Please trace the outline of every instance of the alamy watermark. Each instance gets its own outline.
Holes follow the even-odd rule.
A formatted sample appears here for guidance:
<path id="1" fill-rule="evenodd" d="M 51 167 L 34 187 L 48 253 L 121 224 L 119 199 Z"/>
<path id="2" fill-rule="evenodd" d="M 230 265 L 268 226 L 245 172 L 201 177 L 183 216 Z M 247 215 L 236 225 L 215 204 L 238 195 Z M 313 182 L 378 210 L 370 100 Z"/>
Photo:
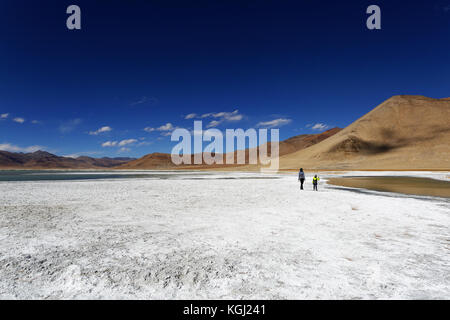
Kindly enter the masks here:
<path id="1" fill-rule="evenodd" d="M 366 25 L 369 30 L 380 30 L 381 28 L 381 10 L 379 6 L 375 5 L 371 5 L 367 8 L 366 13 L 371 15 L 367 18 Z"/>
<path id="2" fill-rule="evenodd" d="M 270 129 L 270 141 L 269 139 L 269 129 L 258 129 L 250 128 L 244 131 L 244 129 L 226 129 L 224 134 L 221 130 L 214 128 L 203 130 L 202 121 L 194 121 L 194 129 L 190 130 L 182 128 L 178 128 L 173 131 L 171 135 L 171 141 L 180 142 L 174 146 L 171 153 L 171 160 L 176 165 L 205 165 L 224 164 L 228 165 L 235 164 L 242 165 L 246 164 L 253 165 L 261 165 L 261 171 L 278 171 L 279 165 L 279 129 Z M 204 149 L 203 142 L 208 142 Z M 270 144 L 270 155 L 268 153 Z"/>
<path id="3" fill-rule="evenodd" d="M 66 8 L 66 13 L 70 15 L 66 21 L 66 27 L 70 30 L 81 30 L 81 8 L 77 5 L 71 5 Z M 369 30 L 381 30 L 381 8 L 377 5 L 370 5 L 366 10 L 366 14 L 370 14 L 366 21 L 366 25 Z"/>
<path id="4" fill-rule="evenodd" d="M 71 5 L 67 7 L 66 12 L 66 13 L 71 15 L 66 19 L 66 27 L 70 30 L 80 30 L 81 28 L 81 10 L 79 6 L 75 5 Z"/>

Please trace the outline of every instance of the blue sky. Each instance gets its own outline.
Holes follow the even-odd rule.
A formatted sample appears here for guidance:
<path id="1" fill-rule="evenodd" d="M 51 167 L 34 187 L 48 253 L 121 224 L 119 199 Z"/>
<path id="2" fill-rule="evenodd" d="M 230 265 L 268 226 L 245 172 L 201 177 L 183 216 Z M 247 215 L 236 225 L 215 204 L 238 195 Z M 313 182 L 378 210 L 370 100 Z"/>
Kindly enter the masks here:
<path id="1" fill-rule="evenodd" d="M 391 96 L 399 94 L 416 94 L 439 98 L 450 97 L 450 1 L 276 1 L 210 1 L 77 1 L 41 1 L 3 0 L 0 5 L 0 149 L 26 152 L 41 148 L 60 155 L 121 156 L 137 157 L 153 152 L 170 152 L 175 143 L 170 141 L 170 133 L 175 127 L 192 128 L 194 119 L 203 119 L 204 125 L 220 128 L 280 127 L 280 139 L 303 133 L 319 132 L 329 127 L 345 127 Z M 70 31 L 66 28 L 66 7 L 72 4 L 80 5 L 82 15 L 82 30 Z M 366 8 L 372 4 L 379 4 L 382 14 L 382 30 L 369 31 L 366 27 Z"/>

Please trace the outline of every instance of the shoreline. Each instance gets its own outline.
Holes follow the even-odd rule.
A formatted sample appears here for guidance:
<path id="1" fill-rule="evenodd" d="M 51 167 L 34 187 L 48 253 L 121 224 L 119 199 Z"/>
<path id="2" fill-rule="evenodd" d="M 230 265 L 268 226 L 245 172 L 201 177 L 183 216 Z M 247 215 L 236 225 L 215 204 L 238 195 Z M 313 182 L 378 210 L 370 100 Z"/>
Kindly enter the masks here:
<path id="1" fill-rule="evenodd" d="M 211 168 L 212 169 L 202 168 L 188 168 L 184 167 L 179 169 L 175 168 L 165 169 L 131 169 L 109 168 L 34 168 L 0 168 L 0 171 L 95 171 L 131 171 L 129 172 L 138 171 L 203 171 L 239 173 L 241 172 L 254 173 L 265 173 L 264 171 L 256 170 L 234 170 Z M 446 169 L 445 168 L 437 169 L 410 169 L 406 168 L 400 169 L 367 169 L 363 168 L 353 169 L 331 169 L 303 168 L 305 171 L 316 172 L 362 172 L 360 171 L 369 172 L 450 172 L 450 168 Z M 285 173 L 298 172 L 298 168 L 294 169 L 281 169 L 277 171 L 272 171 L 269 173 Z"/>
<path id="2" fill-rule="evenodd" d="M 428 196 L 444 198 L 450 198 L 450 182 L 442 179 L 435 179 L 428 177 L 416 177 L 394 176 L 349 176 L 345 177 L 333 177 L 328 179 L 327 183 L 331 185 L 355 189 L 361 189 L 382 192 L 386 192 L 407 195 Z"/>

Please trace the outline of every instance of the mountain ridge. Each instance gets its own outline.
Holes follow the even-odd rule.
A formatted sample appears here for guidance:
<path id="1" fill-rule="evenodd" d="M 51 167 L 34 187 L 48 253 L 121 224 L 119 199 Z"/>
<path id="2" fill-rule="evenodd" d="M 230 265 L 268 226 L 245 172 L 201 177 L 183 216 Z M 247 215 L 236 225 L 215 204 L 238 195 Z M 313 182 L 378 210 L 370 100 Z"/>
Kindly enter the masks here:
<path id="1" fill-rule="evenodd" d="M 77 158 L 58 156 L 45 151 L 40 150 L 29 153 L 17 153 L 0 150 L 0 168 L 3 169 L 99 169 L 110 168 L 124 163 L 125 162 L 133 160 L 135 158 L 116 158 L 94 158 L 85 156 L 75 157 Z"/>
<path id="2" fill-rule="evenodd" d="M 349 169 L 396 170 L 413 169 L 411 170 L 430 169 L 437 170 L 450 168 L 450 98 L 436 99 L 423 96 L 400 95 L 391 97 L 352 123 L 334 136 L 311 147 L 280 158 L 280 169 L 294 169 L 299 166 L 320 169 Z"/>

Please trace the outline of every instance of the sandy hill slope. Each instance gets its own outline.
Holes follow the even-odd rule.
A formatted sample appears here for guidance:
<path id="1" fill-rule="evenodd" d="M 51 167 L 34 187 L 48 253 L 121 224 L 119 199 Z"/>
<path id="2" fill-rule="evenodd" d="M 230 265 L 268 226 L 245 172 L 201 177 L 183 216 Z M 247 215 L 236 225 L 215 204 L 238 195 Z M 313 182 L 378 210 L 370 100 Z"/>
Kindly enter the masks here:
<path id="1" fill-rule="evenodd" d="M 279 155 L 281 156 L 293 153 L 303 149 L 307 148 L 320 142 L 338 133 L 341 129 L 336 127 L 323 132 L 318 134 L 310 134 L 298 135 L 284 140 L 279 143 Z M 268 151 L 270 155 L 270 141 L 268 144 Z"/>
<path id="2" fill-rule="evenodd" d="M 200 165 L 183 165 L 177 166 L 172 163 L 170 154 L 162 153 L 152 153 L 138 159 L 116 167 L 119 169 L 217 169 L 232 168 L 234 169 L 242 167 L 244 165 L 233 165 L 221 164 L 208 165 L 204 164 Z M 295 136 L 280 142 L 279 147 L 279 155 L 286 155 L 308 147 L 320 142 L 335 134 L 341 130 L 340 128 L 334 128 L 322 133 L 316 134 L 307 134 Z M 249 155 L 249 150 L 245 149 L 245 155 L 246 163 L 248 163 Z M 270 142 L 268 148 L 268 154 L 270 154 Z M 223 157 L 225 163 L 225 155 L 217 155 Z M 194 163 L 193 156 L 190 163 Z M 238 159 L 235 151 L 235 159 Z"/>
<path id="3" fill-rule="evenodd" d="M 4 151 L 0 151 L 0 169 L 95 169 L 110 168 L 127 162 L 135 159 L 129 158 L 93 158 L 84 156 L 76 158 L 58 156 L 44 151 L 38 151 L 31 153 L 16 153 Z"/>
<path id="4" fill-rule="evenodd" d="M 434 99 L 421 96 L 394 96 L 377 107 L 335 135 L 319 143 L 305 149 L 280 157 L 280 169 L 295 169 L 299 167 L 319 169 L 339 169 L 412 170 L 429 169 L 438 170 L 450 170 L 450 99 Z"/>

